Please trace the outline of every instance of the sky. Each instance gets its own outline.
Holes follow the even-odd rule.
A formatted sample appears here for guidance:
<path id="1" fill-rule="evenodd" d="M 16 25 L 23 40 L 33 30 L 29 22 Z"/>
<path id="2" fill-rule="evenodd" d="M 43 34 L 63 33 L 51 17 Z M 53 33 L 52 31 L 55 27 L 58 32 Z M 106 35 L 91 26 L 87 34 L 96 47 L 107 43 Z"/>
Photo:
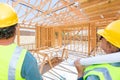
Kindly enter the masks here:
<path id="1" fill-rule="evenodd" d="M 19 17 L 25 14 L 25 9 L 31 10 L 30 6 L 28 9 L 28 6 L 25 5 L 21 3 L 19 4 L 15 7 L 16 12 L 17 12 Z M 31 12 L 26 16 L 22 17 L 19 19 L 19 22 L 22 22 L 24 19 L 29 21 L 30 19 L 34 17 L 35 14 L 37 14 L 37 10 L 35 10 Z M 45 5 L 44 6 L 42 9 L 42 11 L 46 11 L 48 8 L 49 3 Z M 50 7 L 53 7 L 58 0 L 52 0 L 52 2 L 50 3 L 52 3 Z M 30 0 L 30 4 L 33 5 L 34 4 L 36 0 Z M 0 0 L 0 2 L 5 2 L 5 4 L 8 0 Z M 16 0 L 9 0 L 9 5 L 10 3 L 11 5 L 11 1 L 18 1 Z M 39 0 L 38 1 L 36 4 L 36 5 L 40 5 L 39 4 L 41 0 Z M 21 11 L 20 9 L 18 13 L 18 9 L 19 9 L 22 4 L 22 8 Z M 38 20 L 37 19 L 37 17 L 34 21 L 34 22 Z M 27 2 L 29 1 L 27 0 L 23 0 Z M 41 16 L 40 18 L 38 18 L 38 19 L 43 18 Z M 42 0 L 42 1 L 46 1 L 44 0 Z M 43 19 L 43 20 L 44 20 L 45 19 Z"/>

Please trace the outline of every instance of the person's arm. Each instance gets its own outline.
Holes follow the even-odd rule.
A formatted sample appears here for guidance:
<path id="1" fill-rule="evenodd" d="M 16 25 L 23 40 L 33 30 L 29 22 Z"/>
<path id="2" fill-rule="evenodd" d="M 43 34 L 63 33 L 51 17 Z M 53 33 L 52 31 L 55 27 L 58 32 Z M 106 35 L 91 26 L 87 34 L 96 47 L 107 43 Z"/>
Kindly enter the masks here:
<path id="1" fill-rule="evenodd" d="M 84 69 L 85 67 L 80 64 L 79 61 L 81 59 L 79 59 L 75 61 L 74 64 L 78 73 L 78 78 L 82 77 L 84 73 Z"/>
<path id="2" fill-rule="evenodd" d="M 78 73 L 78 79 L 76 80 L 83 80 L 84 75 L 84 71 L 85 67 L 80 64 L 79 61 L 81 59 L 79 59 L 75 61 L 74 64 Z M 91 75 L 87 77 L 86 80 L 100 80 L 98 76 L 94 75 Z"/>
<path id="3" fill-rule="evenodd" d="M 120 62 L 120 52 L 115 53 L 103 55 L 100 55 L 92 57 L 82 58 L 80 59 L 79 63 L 84 66 L 86 66 L 94 64 L 98 64 L 109 63 L 113 63 Z M 70 65 L 74 66 L 74 62 L 77 60 L 72 60 L 74 61 L 68 61 Z M 112 58 L 111 59 L 111 57 L 112 57 Z"/>
<path id="4" fill-rule="evenodd" d="M 36 59 L 34 58 L 30 52 L 27 52 L 22 66 L 22 72 L 21 73 L 22 77 L 26 79 L 27 80 L 42 80 L 42 76 L 40 74 L 37 63 Z"/>
<path id="5" fill-rule="evenodd" d="M 103 55 L 100 55 L 92 57 L 86 58 L 81 58 L 79 62 L 80 62 L 80 64 L 85 66 L 95 64 L 109 63 L 111 63 L 120 62 L 120 52 L 115 53 Z"/>

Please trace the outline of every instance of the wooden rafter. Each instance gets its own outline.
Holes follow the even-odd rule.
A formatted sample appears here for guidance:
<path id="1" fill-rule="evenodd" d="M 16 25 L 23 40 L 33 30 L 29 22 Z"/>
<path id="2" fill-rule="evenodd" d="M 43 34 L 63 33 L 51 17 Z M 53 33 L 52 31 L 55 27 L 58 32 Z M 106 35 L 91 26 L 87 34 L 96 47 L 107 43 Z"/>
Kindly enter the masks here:
<path id="1" fill-rule="evenodd" d="M 34 0 L 36 1 L 28 0 L 7 0 L 6 2 L 13 6 L 15 8 L 17 8 L 17 13 L 19 14 L 20 24 L 30 25 L 37 25 L 48 26 L 68 26 L 79 25 L 85 23 L 96 22 L 100 20 L 100 19 L 104 20 L 108 20 L 106 19 L 111 18 L 111 20 L 118 19 L 120 18 L 119 16 L 120 14 L 120 10 L 119 3 L 120 5 L 120 0 L 72 0 L 56 0 L 55 2 L 52 0 Z M 32 26 L 34 27 L 36 26 Z"/>

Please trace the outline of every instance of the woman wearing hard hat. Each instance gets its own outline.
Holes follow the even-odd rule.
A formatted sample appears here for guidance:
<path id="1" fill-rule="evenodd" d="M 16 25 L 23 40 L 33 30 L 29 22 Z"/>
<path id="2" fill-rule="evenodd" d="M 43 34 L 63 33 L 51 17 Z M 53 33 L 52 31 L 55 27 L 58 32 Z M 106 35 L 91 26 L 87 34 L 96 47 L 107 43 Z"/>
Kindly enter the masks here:
<path id="1" fill-rule="evenodd" d="M 99 30 L 98 33 L 101 37 L 100 38 L 101 43 L 100 47 L 105 51 L 106 55 L 99 56 L 99 59 L 101 56 L 101 62 L 102 60 L 102 56 L 104 59 L 104 61 L 100 63 L 103 63 L 101 64 L 97 64 L 97 63 L 89 66 L 85 67 L 80 64 L 79 60 L 76 60 L 74 63 L 76 68 L 78 72 L 78 77 L 79 79 L 77 80 L 120 80 L 120 76 L 119 78 L 120 72 L 120 20 L 115 20 L 117 21 L 114 21 L 107 26 L 104 30 Z M 108 60 L 112 62 L 109 63 L 106 63 L 106 60 Z M 116 62 L 113 60 L 118 59 L 116 61 Z M 114 62 L 111 61 L 112 59 Z M 107 57 L 108 55 L 109 57 L 109 58 Z M 94 60 L 96 59 L 94 58 L 93 58 Z M 91 59 L 86 59 L 89 60 Z M 95 60 L 97 61 L 97 59 Z"/>
<path id="2" fill-rule="evenodd" d="M 4 3 L 0 3 L 0 80 L 42 80 L 42 78 L 39 72 L 39 71 L 36 60 L 27 50 L 23 49 L 15 44 L 14 42 L 17 25 L 18 21 L 18 17 L 16 13 L 12 7 Z"/>

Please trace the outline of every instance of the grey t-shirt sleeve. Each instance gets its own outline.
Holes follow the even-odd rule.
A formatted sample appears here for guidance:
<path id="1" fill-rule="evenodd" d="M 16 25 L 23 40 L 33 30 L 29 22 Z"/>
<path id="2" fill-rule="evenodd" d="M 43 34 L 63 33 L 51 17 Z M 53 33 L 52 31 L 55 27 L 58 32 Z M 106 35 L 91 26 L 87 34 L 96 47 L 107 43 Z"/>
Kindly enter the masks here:
<path id="1" fill-rule="evenodd" d="M 27 52 L 25 56 L 24 61 L 22 67 L 21 76 L 27 80 L 42 80 L 42 77 L 39 71 L 38 64 L 37 66 L 37 61 L 36 60 L 30 52 Z"/>

